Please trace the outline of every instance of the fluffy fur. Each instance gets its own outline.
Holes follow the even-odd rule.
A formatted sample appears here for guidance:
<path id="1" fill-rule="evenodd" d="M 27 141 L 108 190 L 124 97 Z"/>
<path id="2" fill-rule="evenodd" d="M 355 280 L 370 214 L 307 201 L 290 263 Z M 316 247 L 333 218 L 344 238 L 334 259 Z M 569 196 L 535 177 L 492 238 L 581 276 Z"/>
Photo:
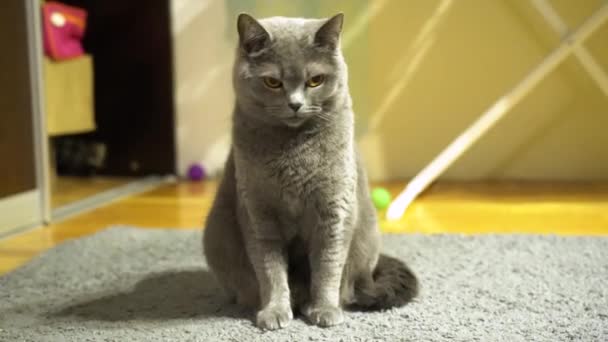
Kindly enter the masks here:
<path id="1" fill-rule="evenodd" d="M 355 147 L 353 114 L 347 82 L 347 68 L 339 46 L 343 18 L 341 14 L 328 19 L 303 19 L 275 17 L 258 21 L 243 13 L 238 19 L 239 44 L 233 71 L 233 82 L 236 98 L 233 120 L 233 143 L 215 201 L 206 222 L 204 248 L 209 265 L 224 289 L 240 303 L 258 309 L 256 323 L 262 329 L 275 329 L 285 326 L 293 317 L 292 309 L 299 309 L 313 325 L 329 326 L 343 322 L 342 306 L 354 306 L 366 309 L 381 309 L 405 304 L 417 294 L 417 279 L 402 261 L 379 254 L 380 240 L 375 211 L 370 200 L 366 175 Z M 323 74 L 324 83 L 316 87 L 306 87 L 306 81 Z M 263 82 L 266 76 L 282 82 L 281 88 L 273 89 Z"/>

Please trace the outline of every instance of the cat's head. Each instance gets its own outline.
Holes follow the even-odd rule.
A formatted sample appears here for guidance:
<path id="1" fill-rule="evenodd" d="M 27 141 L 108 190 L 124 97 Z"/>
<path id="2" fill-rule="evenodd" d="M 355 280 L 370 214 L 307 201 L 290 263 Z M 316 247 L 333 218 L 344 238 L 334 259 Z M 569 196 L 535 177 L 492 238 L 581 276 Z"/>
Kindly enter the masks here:
<path id="1" fill-rule="evenodd" d="M 347 78 L 347 70 L 340 48 L 340 37 L 344 15 L 339 14 L 329 19 L 308 19 L 277 17 L 263 19 L 258 21 L 247 14 L 241 14 L 238 18 L 239 45 L 233 75 L 233 80 L 238 104 L 244 114 L 270 124 L 298 127 L 310 120 L 331 120 L 328 114 L 344 96 L 348 96 L 346 88 Z"/>

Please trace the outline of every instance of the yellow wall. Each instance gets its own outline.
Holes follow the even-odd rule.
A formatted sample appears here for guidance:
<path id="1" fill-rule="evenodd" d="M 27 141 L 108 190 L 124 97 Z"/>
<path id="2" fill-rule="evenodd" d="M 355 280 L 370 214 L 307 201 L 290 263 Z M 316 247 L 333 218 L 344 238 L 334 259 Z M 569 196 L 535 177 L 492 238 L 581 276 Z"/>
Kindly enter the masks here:
<path id="1" fill-rule="evenodd" d="M 520 80 L 558 44 L 559 39 L 527 0 L 345 0 L 339 1 L 305 0 L 286 2 L 275 1 L 211 0 L 190 19 L 189 24 L 175 30 L 178 104 L 178 126 L 180 169 L 193 159 L 199 158 L 213 168 L 217 168 L 226 149 L 231 100 L 229 64 L 235 40 L 234 23 L 237 12 L 246 11 L 258 16 L 283 15 L 323 17 L 342 10 L 346 15 L 343 45 L 350 69 L 350 80 L 357 116 L 358 139 L 372 179 L 406 178 L 413 176 L 444 147 L 497 99 Z M 608 101 L 574 58 L 569 58 L 528 96 L 499 124 L 444 175 L 451 179 L 608 179 Z M 576 27 L 604 2 L 600 0 L 554 0 L 550 1 L 571 27 Z M 608 25 L 604 24 L 585 44 L 608 73 Z M 184 8 L 201 0 L 173 0 Z M 178 26 L 187 15 L 175 10 L 174 19 Z"/>

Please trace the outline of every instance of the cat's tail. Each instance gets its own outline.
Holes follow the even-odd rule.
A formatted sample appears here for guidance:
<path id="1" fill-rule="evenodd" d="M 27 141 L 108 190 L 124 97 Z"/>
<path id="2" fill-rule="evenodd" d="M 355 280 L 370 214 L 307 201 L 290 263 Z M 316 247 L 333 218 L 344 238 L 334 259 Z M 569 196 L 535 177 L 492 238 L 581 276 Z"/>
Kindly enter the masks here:
<path id="1" fill-rule="evenodd" d="M 374 282 L 365 284 L 358 284 L 355 289 L 355 294 L 356 306 L 362 309 L 374 310 L 385 309 L 402 306 L 411 301 L 418 293 L 419 286 L 418 281 L 415 275 L 404 262 L 395 258 L 381 254 L 378 261 L 376 268 L 373 274 Z"/>

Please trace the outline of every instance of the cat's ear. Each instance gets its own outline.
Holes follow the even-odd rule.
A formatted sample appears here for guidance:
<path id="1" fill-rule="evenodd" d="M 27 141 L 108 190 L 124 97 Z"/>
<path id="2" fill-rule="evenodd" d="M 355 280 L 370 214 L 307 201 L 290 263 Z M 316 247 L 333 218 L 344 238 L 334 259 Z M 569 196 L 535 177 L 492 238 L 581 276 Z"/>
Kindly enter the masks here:
<path id="1" fill-rule="evenodd" d="M 248 54 L 256 53 L 268 46 L 270 42 L 270 36 L 260 23 L 250 15 L 242 13 L 238 16 L 237 23 L 237 28 L 239 36 L 240 47 Z"/>
<path id="2" fill-rule="evenodd" d="M 332 49 L 336 49 L 338 47 L 343 24 L 344 15 L 341 12 L 326 21 L 318 30 L 315 35 L 315 44 L 319 46 Z"/>

